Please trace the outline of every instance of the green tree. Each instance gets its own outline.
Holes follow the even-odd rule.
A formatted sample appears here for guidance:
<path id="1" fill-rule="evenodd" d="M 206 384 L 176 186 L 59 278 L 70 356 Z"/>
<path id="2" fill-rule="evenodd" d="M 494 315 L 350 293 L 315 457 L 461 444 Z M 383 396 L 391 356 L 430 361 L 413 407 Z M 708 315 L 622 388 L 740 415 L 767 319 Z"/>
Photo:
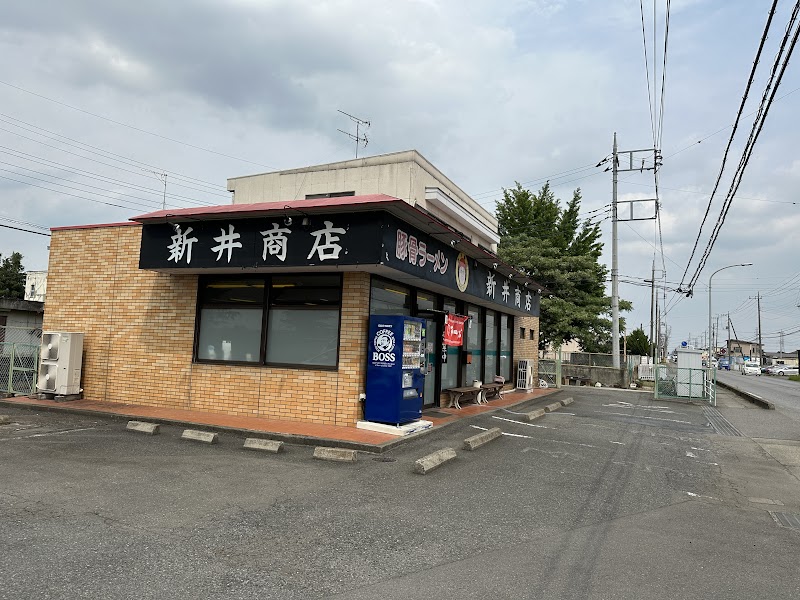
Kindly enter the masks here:
<path id="1" fill-rule="evenodd" d="M 3 258 L 0 264 L 0 298 L 23 299 L 25 294 L 25 273 L 22 264 L 22 255 L 17 252 L 13 252 L 10 257 Z"/>
<path id="2" fill-rule="evenodd" d="M 547 288 L 541 299 L 540 334 L 539 345 L 543 349 L 550 344 L 556 346 L 573 339 L 579 340 L 584 350 L 592 352 L 611 352 L 611 300 L 605 294 L 606 267 L 599 262 L 603 247 L 599 225 L 588 220 L 581 221 L 579 215 L 582 197 L 579 189 L 575 190 L 571 200 L 563 208 L 547 182 L 537 194 L 523 188 L 517 181 L 515 188 L 506 189 L 496 211 L 501 237 L 499 256 Z M 620 300 L 620 310 L 631 310 L 630 302 Z"/>
<path id="3" fill-rule="evenodd" d="M 651 343 L 647 336 L 641 327 L 634 330 L 626 336 L 627 352 L 629 354 L 645 356 L 649 356 L 651 351 Z"/>

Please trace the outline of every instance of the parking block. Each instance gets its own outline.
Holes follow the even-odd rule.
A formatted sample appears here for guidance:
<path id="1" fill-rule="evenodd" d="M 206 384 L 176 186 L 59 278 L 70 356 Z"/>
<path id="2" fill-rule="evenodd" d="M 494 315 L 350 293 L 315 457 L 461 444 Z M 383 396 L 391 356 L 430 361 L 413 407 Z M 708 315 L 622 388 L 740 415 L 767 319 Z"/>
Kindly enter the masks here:
<path id="1" fill-rule="evenodd" d="M 126 429 L 132 431 L 146 434 L 147 435 L 156 435 L 159 433 L 160 425 L 153 423 L 131 420 L 127 423 Z"/>
<path id="2" fill-rule="evenodd" d="M 575 400 L 571 397 L 566 398 L 561 400 L 560 401 L 563 406 L 567 406 L 573 403 L 574 401 Z"/>
<path id="3" fill-rule="evenodd" d="M 456 458 L 456 453 L 454 449 L 450 448 L 444 448 L 423 457 L 414 462 L 414 472 L 420 474 L 425 474 Z"/>
<path id="4" fill-rule="evenodd" d="M 313 454 L 313 458 L 321 460 L 344 462 L 357 462 L 357 452 L 351 449 L 328 447 L 316 447 Z"/>
<path id="5" fill-rule="evenodd" d="M 8 424 L 12 421 L 9 415 L 0 415 L 0 425 Z"/>
<path id="6" fill-rule="evenodd" d="M 484 445 L 489 442 L 502 436 L 501 428 L 497 427 L 479 433 L 464 440 L 464 449 L 469 450 L 474 450 Z"/>
<path id="7" fill-rule="evenodd" d="M 524 419 L 529 422 L 533 421 L 545 415 L 545 409 L 536 409 L 524 414 Z"/>
<path id="8" fill-rule="evenodd" d="M 206 443 L 210 444 L 214 444 L 218 443 L 218 433 L 187 429 L 182 432 L 181 438 L 184 439 Z"/>
<path id="9" fill-rule="evenodd" d="M 279 453 L 284 451 L 284 443 L 280 441 L 258 438 L 246 438 L 243 448 L 247 449 L 263 451 L 274 453 Z"/>
<path id="10" fill-rule="evenodd" d="M 561 402 L 556 402 L 551 404 L 544 407 L 545 412 L 553 412 L 556 410 L 560 409 L 562 406 Z"/>

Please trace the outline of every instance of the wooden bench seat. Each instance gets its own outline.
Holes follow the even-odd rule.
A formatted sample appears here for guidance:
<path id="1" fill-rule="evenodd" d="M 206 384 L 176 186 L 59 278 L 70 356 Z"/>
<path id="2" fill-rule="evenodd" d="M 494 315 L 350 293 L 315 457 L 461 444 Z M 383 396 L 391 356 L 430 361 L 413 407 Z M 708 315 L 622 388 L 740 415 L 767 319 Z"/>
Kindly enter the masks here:
<path id="1" fill-rule="evenodd" d="M 484 390 L 480 387 L 466 386 L 464 387 L 451 388 L 443 390 L 444 392 L 448 393 L 450 400 L 447 408 L 452 408 L 461 409 L 460 401 L 463 399 L 467 401 L 473 400 L 481 404 L 481 394 Z"/>
<path id="2" fill-rule="evenodd" d="M 505 385 L 502 383 L 488 383 L 482 385 L 480 389 L 484 390 L 484 397 L 486 400 L 500 397 L 500 392 Z"/>

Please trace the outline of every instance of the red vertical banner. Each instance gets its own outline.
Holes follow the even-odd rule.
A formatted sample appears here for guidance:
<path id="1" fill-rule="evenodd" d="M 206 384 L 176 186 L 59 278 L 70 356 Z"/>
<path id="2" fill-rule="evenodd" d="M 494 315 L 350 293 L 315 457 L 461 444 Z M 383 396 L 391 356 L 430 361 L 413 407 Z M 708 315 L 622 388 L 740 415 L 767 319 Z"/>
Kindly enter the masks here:
<path id="1" fill-rule="evenodd" d="M 450 346 L 460 346 L 463 344 L 464 324 L 468 319 L 470 317 L 450 314 L 446 314 L 443 339 L 444 344 Z"/>

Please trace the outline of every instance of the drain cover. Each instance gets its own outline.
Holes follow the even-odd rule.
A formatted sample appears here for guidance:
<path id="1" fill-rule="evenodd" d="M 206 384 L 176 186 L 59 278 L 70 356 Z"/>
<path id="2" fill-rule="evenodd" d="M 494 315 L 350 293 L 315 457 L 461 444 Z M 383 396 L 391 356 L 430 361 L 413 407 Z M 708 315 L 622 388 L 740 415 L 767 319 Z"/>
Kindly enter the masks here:
<path id="1" fill-rule="evenodd" d="M 741 432 L 726 419 L 717 408 L 705 406 L 703 409 L 704 414 L 711 425 L 717 434 L 730 436 L 743 437 Z"/>
<path id="2" fill-rule="evenodd" d="M 769 511 L 771 516 L 779 526 L 792 529 L 800 532 L 800 515 L 787 513 Z"/>

